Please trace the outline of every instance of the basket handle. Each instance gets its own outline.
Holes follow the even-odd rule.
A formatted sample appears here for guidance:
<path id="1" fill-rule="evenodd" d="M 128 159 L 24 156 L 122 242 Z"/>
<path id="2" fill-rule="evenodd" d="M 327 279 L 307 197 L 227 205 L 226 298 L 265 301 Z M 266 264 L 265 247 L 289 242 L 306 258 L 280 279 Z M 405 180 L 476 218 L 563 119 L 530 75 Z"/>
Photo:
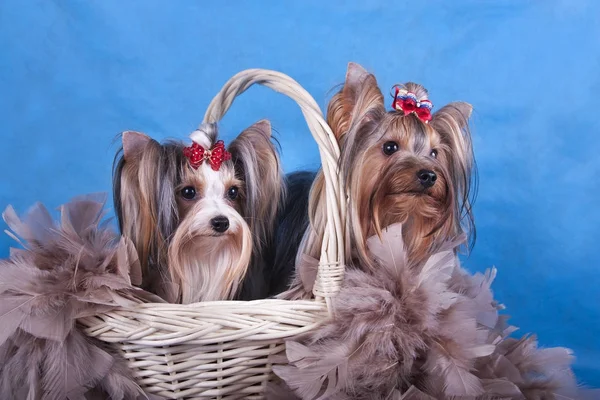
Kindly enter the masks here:
<path id="1" fill-rule="evenodd" d="M 238 73 L 228 80 L 209 105 L 204 117 L 203 123 L 212 123 L 220 121 L 232 104 L 235 98 L 255 84 L 266 86 L 293 99 L 300 107 L 310 130 L 319 148 L 325 182 L 326 210 L 327 219 L 324 233 L 320 259 L 316 281 L 313 289 L 313 293 L 317 299 L 324 299 L 331 312 L 330 299 L 336 295 L 340 289 L 344 271 L 344 230 L 346 217 L 345 196 L 339 176 L 338 165 L 340 150 L 336 139 L 331 129 L 325 120 L 319 106 L 310 94 L 292 78 L 280 72 L 264 69 L 247 69 Z"/>

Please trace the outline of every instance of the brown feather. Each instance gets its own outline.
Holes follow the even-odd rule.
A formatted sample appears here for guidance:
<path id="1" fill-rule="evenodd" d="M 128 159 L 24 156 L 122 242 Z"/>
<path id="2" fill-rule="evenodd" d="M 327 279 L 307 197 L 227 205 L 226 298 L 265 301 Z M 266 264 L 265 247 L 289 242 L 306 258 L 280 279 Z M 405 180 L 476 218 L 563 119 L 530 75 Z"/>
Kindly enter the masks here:
<path id="1" fill-rule="evenodd" d="M 287 361 L 273 368 L 289 390 L 301 399 L 422 399 L 520 399 L 539 398 L 550 399 L 576 395 L 576 386 L 570 367 L 572 356 L 566 348 L 539 349 L 533 337 L 515 339 L 508 336 L 516 329 L 506 324 L 507 316 L 497 314 L 503 307 L 494 300 L 490 287 L 496 273 L 494 269 L 472 275 L 461 268 L 453 249 L 466 239 L 465 235 L 441 244 L 421 265 L 408 263 L 401 226 L 396 224 L 367 239 L 371 257 L 377 268 L 369 272 L 353 269 L 347 270 L 341 290 L 333 300 L 333 316 L 314 331 L 302 335 L 287 343 Z M 284 393 L 280 387 L 275 392 Z"/>
<path id="2" fill-rule="evenodd" d="M 15 236 L 19 236 L 27 249 L 12 251 L 9 258 L 0 261 L 0 365 L 0 398 L 57 399 L 83 399 L 89 392 L 103 393 L 113 399 L 128 399 L 146 395 L 135 382 L 124 359 L 100 341 L 88 337 L 78 326 L 76 319 L 108 311 L 120 305 L 130 306 L 143 301 L 161 302 L 159 298 L 131 285 L 140 282 L 139 262 L 128 241 L 119 237 L 102 221 L 105 196 L 93 195 L 77 198 L 60 207 L 60 224 L 55 223 L 43 205 L 35 206 L 22 221 L 10 206 L 3 215 Z"/>

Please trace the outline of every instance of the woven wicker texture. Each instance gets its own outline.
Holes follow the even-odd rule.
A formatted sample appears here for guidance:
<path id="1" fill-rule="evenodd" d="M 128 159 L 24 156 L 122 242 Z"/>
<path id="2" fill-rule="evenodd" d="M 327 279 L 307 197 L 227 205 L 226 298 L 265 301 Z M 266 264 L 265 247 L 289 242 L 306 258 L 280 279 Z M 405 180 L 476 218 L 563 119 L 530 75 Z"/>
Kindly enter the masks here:
<path id="1" fill-rule="evenodd" d="M 236 98 L 254 84 L 261 84 L 286 95 L 297 102 L 301 109 L 311 132 L 319 147 L 326 187 L 326 209 L 327 221 L 325 229 L 319 269 L 313 292 L 318 297 L 323 297 L 327 300 L 333 296 L 339 291 L 343 277 L 344 265 L 344 248 L 343 244 L 345 213 L 345 199 L 338 172 L 338 162 L 340 154 L 339 146 L 318 105 L 311 95 L 289 76 L 276 71 L 260 69 L 250 69 L 239 72 L 231 78 L 212 101 L 207 109 L 203 122 L 218 122 L 225 114 Z"/>
<path id="2" fill-rule="evenodd" d="M 80 320 L 88 335 L 106 342 L 119 349 L 126 358 L 141 387 L 146 391 L 171 399 L 261 399 L 267 382 L 272 375 L 269 358 L 284 351 L 286 339 L 314 328 L 327 314 L 330 299 L 339 291 L 343 277 L 345 202 L 337 171 L 339 152 L 337 143 L 316 102 L 298 83 L 288 76 L 279 72 L 261 69 L 250 69 L 238 73 L 229 80 L 209 105 L 203 122 L 218 122 L 225 114 L 236 98 L 254 84 L 264 85 L 295 100 L 302 110 L 309 128 L 319 147 L 326 186 L 326 202 L 327 222 L 317 280 L 314 290 L 315 301 L 260 300 L 247 302 L 230 301 L 208 302 L 184 305 L 172 304 L 145 304 L 129 309 L 120 309 Z"/>

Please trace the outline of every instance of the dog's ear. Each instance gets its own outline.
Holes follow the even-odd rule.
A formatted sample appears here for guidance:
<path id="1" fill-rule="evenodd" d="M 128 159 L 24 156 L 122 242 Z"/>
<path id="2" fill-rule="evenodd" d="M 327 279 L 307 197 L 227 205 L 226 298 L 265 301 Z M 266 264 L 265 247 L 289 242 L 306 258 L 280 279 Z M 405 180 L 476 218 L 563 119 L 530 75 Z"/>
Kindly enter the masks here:
<path id="1" fill-rule="evenodd" d="M 440 135 L 442 141 L 449 149 L 449 162 L 457 204 L 456 208 L 461 214 L 456 216 L 458 221 L 463 220 L 463 229 L 470 237 L 471 245 L 474 238 L 474 220 L 471 208 L 475 193 L 476 175 L 476 169 L 472 141 L 469 126 L 469 121 L 473 108 L 470 104 L 463 102 L 453 102 L 443 107 L 433 114 L 430 124 Z"/>
<path id="2" fill-rule="evenodd" d="M 379 119 L 385 112 L 382 92 L 379 88 L 375 77 L 358 64 L 350 62 L 348 65 L 345 82 L 343 88 L 333 97 L 329 103 L 327 113 L 327 120 L 333 131 L 338 141 L 353 127 L 359 124 Z"/>
<path id="3" fill-rule="evenodd" d="M 129 159 L 139 153 L 152 139 L 148 136 L 142 133 L 135 131 L 126 131 L 122 133 L 122 137 L 123 155 L 126 160 Z"/>
<path id="4" fill-rule="evenodd" d="M 237 176 L 243 180 L 245 185 L 245 201 L 243 205 L 243 213 L 249 224 L 255 240 L 255 245 L 260 248 L 268 238 L 275 220 L 278 208 L 283 196 L 283 174 L 278 153 L 275 146 L 271 140 L 271 124 L 266 120 L 261 120 L 245 130 L 230 144 L 228 151 L 232 154 Z"/>
<path id="5" fill-rule="evenodd" d="M 436 120 L 450 119 L 459 126 L 460 129 L 464 129 L 468 125 L 468 121 L 472 113 L 473 108 L 471 104 L 464 102 L 457 101 L 448 104 L 437 111 L 432 115 L 432 124 L 436 124 Z"/>
<path id="6" fill-rule="evenodd" d="M 113 170 L 113 200 L 121 234 L 131 240 L 137 250 L 139 259 L 144 271 L 151 265 L 162 265 L 166 255 L 166 240 L 172 233 L 177 217 L 174 190 L 179 165 L 177 161 L 177 150 L 171 146 L 163 146 L 146 135 L 135 131 L 122 132 L 122 152 L 118 152 Z"/>
<path id="7" fill-rule="evenodd" d="M 465 163 L 472 163 L 472 146 L 468 123 L 470 117 L 472 112 L 472 106 L 464 102 L 453 102 L 443 107 L 432 115 L 431 125 L 441 136 L 443 141 L 450 147 L 454 157 L 461 160 Z"/>

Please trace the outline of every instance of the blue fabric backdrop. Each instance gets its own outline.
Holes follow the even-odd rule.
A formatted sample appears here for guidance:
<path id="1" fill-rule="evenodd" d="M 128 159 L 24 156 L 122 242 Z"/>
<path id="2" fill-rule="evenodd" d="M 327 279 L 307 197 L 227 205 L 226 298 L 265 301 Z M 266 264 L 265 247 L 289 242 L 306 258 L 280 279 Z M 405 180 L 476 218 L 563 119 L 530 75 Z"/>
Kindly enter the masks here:
<path id="1" fill-rule="evenodd" d="M 141 130 L 159 139 L 169 137 L 184 138 L 200 122 L 208 102 L 230 76 L 243 69 L 259 67 L 280 70 L 297 79 L 324 107 L 330 90 L 343 81 L 347 61 L 356 61 L 375 73 L 385 93 L 393 84 L 410 80 L 424 83 L 437 107 L 454 100 L 466 100 L 474 105 L 473 131 L 480 174 L 480 190 L 475 210 L 479 241 L 466 264 L 473 271 L 496 265 L 499 271 L 494 291 L 522 331 L 538 333 L 542 345 L 571 347 L 577 355 L 576 372 L 582 382 L 600 387 L 600 278 L 598 258 L 600 175 L 598 110 L 600 86 L 600 2 L 589 0 L 535 1 L 342 1 L 254 2 L 130 1 L 102 0 L 92 1 L 4 0 L 0 2 L 0 208 L 13 204 L 20 213 L 39 200 L 53 208 L 77 194 L 110 190 L 115 135 L 126 129 Z M 271 119 L 282 143 L 285 171 L 319 167 L 318 153 L 295 103 L 264 88 L 253 88 L 236 102 L 221 126 L 227 140 L 261 117 Z M 0 256 L 8 255 L 9 237 L 1 236 Z"/>

